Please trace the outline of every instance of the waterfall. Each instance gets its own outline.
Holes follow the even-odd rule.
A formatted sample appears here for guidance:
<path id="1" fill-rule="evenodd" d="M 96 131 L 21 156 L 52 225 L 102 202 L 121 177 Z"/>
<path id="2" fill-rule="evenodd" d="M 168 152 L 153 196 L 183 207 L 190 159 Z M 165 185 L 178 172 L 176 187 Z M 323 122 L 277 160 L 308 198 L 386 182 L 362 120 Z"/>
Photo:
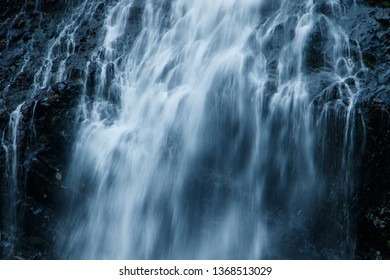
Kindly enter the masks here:
<path id="1" fill-rule="evenodd" d="M 84 194 L 86 198 L 74 200 L 70 216 L 64 220 L 63 230 L 68 233 L 61 244 L 65 254 L 71 258 L 101 259 L 240 259 L 309 257 L 348 258 L 354 252 L 347 205 L 352 190 L 348 151 L 353 145 L 353 121 L 354 103 L 359 92 L 358 72 L 364 69 L 357 43 L 350 40 L 336 21 L 342 16 L 344 6 L 338 1 L 300 1 L 176 0 L 172 1 L 115 1 L 107 8 L 100 46 L 93 52 L 90 62 L 98 65 L 99 71 L 92 77 L 94 86 L 86 91 L 82 104 L 84 117 L 76 142 L 67 185 Z M 341 144 L 340 153 L 330 153 L 332 134 L 326 135 L 334 122 L 339 122 Z M 141 28 L 134 38 L 130 33 L 132 20 L 142 9 Z M 317 228 L 318 218 L 325 215 L 330 228 Z M 329 252 L 320 252 L 315 240 L 330 247 Z M 335 205 L 328 205 L 329 196 L 333 198 Z"/>
<path id="2" fill-rule="evenodd" d="M 67 5 L 73 4 L 51 38 L 26 96 L 30 99 L 57 83 L 76 80 L 81 83 L 77 122 L 77 138 L 74 144 L 66 180 L 62 186 L 70 195 L 64 198 L 64 213 L 58 226 L 61 235 L 56 245 L 61 258 L 78 259 L 345 259 L 354 257 L 354 218 L 349 208 L 354 190 L 354 163 L 359 145 L 355 132 L 359 126 L 364 128 L 364 120 L 358 119 L 355 106 L 361 91 L 360 79 L 365 70 L 358 42 L 350 40 L 340 24 L 346 8 L 355 5 L 348 0 L 120 0 L 102 1 L 94 0 L 60 2 Z M 5 222 L 8 255 L 12 255 L 18 235 L 17 206 L 20 194 L 18 147 L 18 127 L 23 118 L 24 100 L 11 114 L 8 126 L 2 133 L 1 145 L 5 153 L 8 201 L 4 208 L 9 221 Z M 79 37 L 79 30 L 90 24 L 95 26 L 102 23 L 102 27 L 94 44 L 86 44 L 87 39 Z M 21 69 L 14 79 L 33 63 L 27 50 Z M 32 109 L 31 136 L 36 138 L 34 119 L 37 100 Z M 73 70 L 75 56 L 81 60 Z M 27 43 L 33 48 L 34 37 Z M 35 11 L 41 7 L 36 0 Z"/>

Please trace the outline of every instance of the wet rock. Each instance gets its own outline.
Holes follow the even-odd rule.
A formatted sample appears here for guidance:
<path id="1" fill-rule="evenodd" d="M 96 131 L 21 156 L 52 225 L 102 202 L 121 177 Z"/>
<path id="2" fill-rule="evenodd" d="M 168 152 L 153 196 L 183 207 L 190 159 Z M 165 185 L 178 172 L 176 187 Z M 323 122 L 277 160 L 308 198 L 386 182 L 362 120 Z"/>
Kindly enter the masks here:
<path id="1" fill-rule="evenodd" d="M 40 8 L 42 12 L 50 13 L 51 12 L 58 12 L 65 8 L 66 4 L 66 1 L 62 0 L 41 0 L 40 3 Z"/>
<path id="2" fill-rule="evenodd" d="M 390 8 L 390 1 L 382 0 L 364 0 L 361 2 L 364 2 L 371 6 L 379 7 Z"/>
<path id="3" fill-rule="evenodd" d="M 28 196 L 21 205 L 23 216 L 23 233 L 20 242 L 16 251 L 15 258 L 28 259 L 58 259 L 54 249 L 54 244 L 57 239 L 59 234 L 56 230 L 56 224 L 57 218 L 55 212 L 48 208 L 44 207 L 33 198 Z"/>
<path id="4" fill-rule="evenodd" d="M 76 123 L 76 114 L 78 98 L 80 93 L 81 85 L 76 83 L 68 83 L 62 82 L 54 85 L 45 92 L 40 93 L 38 98 L 26 104 L 23 108 L 24 113 L 32 124 L 24 123 L 23 129 L 30 130 L 33 126 L 34 136 L 32 140 L 26 142 L 26 146 L 30 148 L 26 150 L 24 168 L 27 175 L 26 184 L 28 187 L 26 192 L 45 205 L 55 209 L 59 205 L 56 199 L 64 189 L 62 181 L 63 173 L 66 168 L 70 151 L 74 138 Z"/>
<path id="5" fill-rule="evenodd" d="M 17 245 L 12 258 L 23 258 L 32 259 L 53 258 L 54 239 L 53 234 L 57 220 L 57 214 L 61 208 L 62 199 L 68 190 L 63 181 L 67 164 L 75 133 L 77 104 L 81 85 L 70 81 L 55 84 L 48 88 L 40 90 L 34 98 L 27 98 L 21 109 L 22 117 L 19 126 L 18 148 L 20 169 L 19 184 L 25 186 L 24 194 L 19 202 L 17 211 L 20 218 Z M 3 187 L 7 184 L 5 177 L 1 176 Z M 0 153 L 0 158 L 5 159 L 4 153 Z M 1 171 L 5 170 L 5 166 L 1 164 L 3 169 Z M 1 194 L 6 190 L 2 189 Z"/>
<path id="6" fill-rule="evenodd" d="M 18 105 L 24 103 L 21 109 L 22 117 L 19 124 L 17 144 L 18 148 L 19 168 L 18 184 L 24 188 L 17 207 L 18 225 L 15 251 L 10 258 L 21 259 L 37 259 L 54 258 L 54 238 L 58 212 L 61 206 L 61 197 L 67 190 L 64 181 L 66 174 L 66 168 L 77 125 L 76 113 L 81 89 L 80 80 L 83 74 L 75 69 L 81 70 L 89 57 L 86 51 L 95 48 L 97 41 L 96 37 L 100 28 L 104 9 L 94 19 L 95 23 L 90 27 L 86 21 L 77 34 L 78 44 L 85 44 L 84 52 L 76 52 L 66 65 L 68 70 L 64 74 L 65 82 L 57 83 L 50 81 L 48 87 L 40 89 L 40 85 L 33 85 L 34 79 L 43 62 L 42 55 L 46 52 L 48 43 L 53 37 L 58 36 L 58 23 L 66 13 L 66 5 L 77 4 L 78 1 L 51 1 L 19 0 L 7 1 L 0 1 L 0 193 L 1 205 L 7 198 L 7 177 L 6 154 L 3 145 L 9 145 L 8 134 L 10 130 L 8 127 L 10 116 Z M 5 221 L 10 220 L 0 206 L 0 235 L 4 234 Z M 0 246 L 0 258 L 4 258 L 7 245 L 2 243 L 4 239 L 2 235 Z M 58 13 L 55 17 L 47 14 Z"/>
<path id="7" fill-rule="evenodd" d="M 390 171 L 390 91 L 389 87 L 390 81 L 390 47 L 388 43 L 390 39 L 390 1 L 360 0 L 356 6 L 351 5 L 341 23 L 350 31 L 349 37 L 359 42 L 362 57 L 366 70 L 358 75 L 362 90 L 357 110 L 362 113 L 365 125 L 360 133 L 365 135 L 365 144 L 362 148 L 362 160 L 359 167 L 356 190 L 356 194 L 353 200 L 352 212 L 356 214 L 357 256 L 364 259 L 390 258 L 389 235 L 388 224 L 384 223 L 390 218 L 390 214 L 386 209 L 390 208 L 389 184 L 388 175 Z"/>
<path id="8" fill-rule="evenodd" d="M 357 254 L 364 259 L 375 259 L 377 258 L 390 259 L 390 248 L 387 243 L 390 239 L 389 223 L 390 219 L 390 193 L 388 175 L 390 172 L 390 103 L 379 99 L 374 99 L 360 104 L 360 110 L 363 112 L 366 123 L 366 140 L 362 163 L 359 169 L 359 175 L 358 179 L 359 185 L 356 195 L 353 202 L 353 210 L 356 214 L 357 220 L 356 235 L 357 233 Z M 376 254 L 380 251 L 380 255 Z"/>

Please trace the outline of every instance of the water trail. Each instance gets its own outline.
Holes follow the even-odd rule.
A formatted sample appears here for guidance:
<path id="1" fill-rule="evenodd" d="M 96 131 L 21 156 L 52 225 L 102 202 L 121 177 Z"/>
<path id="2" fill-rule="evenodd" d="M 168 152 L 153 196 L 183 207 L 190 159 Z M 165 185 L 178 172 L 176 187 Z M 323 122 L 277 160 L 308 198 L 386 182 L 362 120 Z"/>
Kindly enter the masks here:
<path id="1" fill-rule="evenodd" d="M 79 132 L 67 185 L 85 194 L 88 199 L 77 204 L 63 228 L 70 234 L 62 246 L 69 258 L 147 259 L 162 258 L 250 259 L 261 258 L 345 258 L 350 256 L 345 247 L 351 233 L 331 228 L 316 229 L 319 217 L 330 208 L 329 220 L 349 228 L 348 221 L 339 221 L 338 216 L 348 220 L 345 206 L 349 198 L 348 150 L 352 151 L 354 101 L 359 92 L 358 72 L 363 70 L 358 46 L 354 46 L 337 23 L 343 8 L 339 1 L 275 1 L 235 0 L 197 1 L 178 0 L 157 2 L 117 1 L 108 9 L 101 46 L 91 55 L 92 62 L 99 62 L 100 68 L 93 91 L 95 98 L 92 106 L 81 105 L 89 110 Z M 326 173 L 332 159 L 326 157 L 329 148 L 325 131 L 336 119 L 344 130 L 341 153 L 330 175 Z M 130 18 L 134 17 L 135 8 L 142 9 L 142 28 L 134 42 L 128 32 Z M 344 207 L 328 207 L 325 202 L 337 182 L 335 192 L 344 196 L 335 200 Z M 326 256 L 316 245 L 329 242 L 343 243 L 329 246 L 333 251 Z"/>
<path id="2" fill-rule="evenodd" d="M 72 12 L 70 20 L 64 20 L 64 22 L 58 26 L 59 35 L 52 39 L 49 45 L 47 53 L 37 79 L 38 84 L 37 88 L 47 88 L 51 83 L 60 82 L 69 78 L 65 75 L 66 69 L 66 65 L 69 59 L 75 54 L 76 48 L 75 36 L 77 33 L 81 25 L 88 21 L 93 15 L 97 7 L 102 2 L 98 1 L 84 1 Z"/>
<path id="3" fill-rule="evenodd" d="M 22 102 L 10 116 L 8 127 L 8 138 L 12 141 L 7 145 L 5 141 L 5 131 L 3 132 L 2 145 L 5 152 L 6 168 L 7 168 L 6 173 L 7 178 L 6 199 L 3 198 L 3 203 L 2 207 L 4 217 L 7 217 L 5 230 L 3 232 L 5 243 L 3 241 L 4 251 L 4 255 L 7 257 L 13 256 L 18 235 L 17 229 L 18 227 L 17 208 L 20 198 L 20 191 L 18 183 L 19 170 L 18 159 L 19 155 L 18 140 L 18 128 L 22 118 L 21 109 L 23 105 Z"/>

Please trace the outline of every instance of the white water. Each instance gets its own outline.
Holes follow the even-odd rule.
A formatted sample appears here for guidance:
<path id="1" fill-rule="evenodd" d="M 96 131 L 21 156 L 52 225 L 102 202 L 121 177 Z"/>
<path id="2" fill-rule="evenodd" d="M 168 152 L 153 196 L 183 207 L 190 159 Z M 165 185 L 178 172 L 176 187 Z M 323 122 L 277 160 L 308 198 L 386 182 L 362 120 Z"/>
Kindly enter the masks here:
<path id="1" fill-rule="evenodd" d="M 97 48 L 92 50 L 84 69 L 79 118 L 83 119 L 74 150 L 65 188 L 76 196 L 69 201 L 68 213 L 59 229 L 63 235 L 58 245 L 63 257 L 89 259 L 188 259 L 327 258 L 347 258 L 353 256 L 353 236 L 348 208 L 353 182 L 350 163 L 354 147 L 355 100 L 360 91 L 357 73 L 364 69 L 357 43 L 351 42 L 337 22 L 345 7 L 338 0 L 278 0 L 182 0 L 162 1 L 118 0 L 106 5 L 105 20 Z M 41 90 L 69 78 L 68 62 L 77 52 L 76 38 L 80 27 L 91 20 L 101 1 L 81 1 L 71 18 L 58 25 L 58 35 L 48 43 L 48 48 L 30 91 L 31 99 Z M 23 109 L 22 103 L 11 116 L 8 129 L 3 132 L 2 145 L 6 153 L 10 195 L 18 192 L 18 128 Z M 17 221 L 16 217 L 6 225 L 12 230 L 6 234 L 16 236 Z M 142 11 L 142 24 L 138 33 L 135 13 Z M 10 198 L 9 205 L 16 204 L 19 198 L 15 195 Z M 28 55 L 19 73 L 31 62 Z"/>
<path id="2" fill-rule="evenodd" d="M 14 252 L 15 248 L 15 242 L 17 239 L 17 230 L 18 226 L 17 215 L 17 205 L 20 200 L 20 191 L 18 181 L 19 172 L 18 159 L 18 133 L 19 135 L 18 127 L 22 117 L 21 110 L 23 103 L 18 105 L 14 112 L 11 113 L 8 128 L 8 137 L 11 141 L 8 146 L 5 142 L 5 132 L 3 132 L 2 139 L 2 146 L 5 152 L 5 160 L 6 158 L 5 166 L 6 168 L 5 173 L 8 179 L 6 193 L 7 195 L 2 206 L 4 214 L 3 215 L 8 218 L 5 222 L 7 227 L 5 233 L 5 242 L 4 246 L 6 254 L 6 257 Z"/>
<path id="3" fill-rule="evenodd" d="M 320 14 L 315 1 L 239 1 L 178 0 L 162 5 L 160 1 L 145 1 L 141 31 L 133 44 L 125 40 L 133 1 L 117 1 L 107 11 L 101 48 L 95 51 L 92 59 L 102 67 L 94 89 L 95 98 L 86 115 L 75 148 L 68 185 L 84 193 L 88 197 L 65 224 L 70 233 L 63 248 L 70 258 L 145 259 L 164 258 L 239 259 L 287 256 L 289 244 L 283 244 L 283 233 L 292 229 L 302 238 L 313 225 L 329 187 L 316 152 L 329 114 L 334 110 L 345 123 L 345 143 L 350 145 L 350 118 L 358 88 L 356 74 L 361 67 L 360 59 L 351 55 L 349 39 L 334 21 L 343 11 L 339 1 L 321 1 L 330 7 L 327 16 Z M 307 66 L 308 38 L 318 23 L 327 42 L 322 53 L 324 62 L 314 70 Z M 351 247 L 348 232 L 335 231 L 343 243 L 333 257 L 347 257 L 344 245 Z M 319 119 L 314 122 L 313 100 L 320 102 L 323 109 Z M 327 96 L 336 85 L 345 89 L 336 98 Z M 340 166 L 340 174 L 347 172 L 346 162 Z M 111 67 L 112 80 L 107 78 L 107 67 Z M 346 209 L 335 207 L 336 216 Z M 353 89 L 344 81 L 353 79 Z M 335 190 L 344 194 L 348 197 L 348 190 Z M 329 237 L 336 234 L 330 229 Z"/>

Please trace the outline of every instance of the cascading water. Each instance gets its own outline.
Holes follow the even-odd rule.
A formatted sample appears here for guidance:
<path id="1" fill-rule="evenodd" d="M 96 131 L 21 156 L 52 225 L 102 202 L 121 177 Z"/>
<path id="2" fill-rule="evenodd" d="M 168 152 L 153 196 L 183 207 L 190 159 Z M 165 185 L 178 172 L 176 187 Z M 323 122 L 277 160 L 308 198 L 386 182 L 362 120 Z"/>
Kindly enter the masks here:
<path id="1" fill-rule="evenodd" d="M 62 228 L 70 235 L 60 244 L 68 258 L 146 259 L 165 258 L 237 259 L 313 257 L 350 258 L 353 251 L 347 205 L 350 193 L 348 178 L 348 150 L 351 146 L 353 125 L 350 121 L 359 87 L 357 73 L 363 69 L 357 43 L 351 43 L 337 23 L 344 7 L 337 1 L 314 1 L 202 0 L 196 1 L 177 0 L 173 1 L 115 1 L 107 10 L 101 47 L 93 52 L 91 63 L 97 63 L 100 69 L 94 78 L 94 86 L 85 92 L 84 117 L 76 144 L 67 185 L 85 194 L 89 198 L 75 204 L 75 209 L 65 221 Z M 335 119 L 343 124 L 342 138 L 345 143 L 339 156 L 327 158 L 328 143 L 323 133 Z M 142 9 L 142 27 L 135 40 L 128 34 L 129 20 L 134 7 Z M 328 216 L 329 228 L 316 228 L 320 215 Z M 316 237 L 330 252 L 317 252 Z M 337 206 L 325 206 L 330 192 Z"/>
<path id="2" fill-rule="evenodd" d="M 356 123 L 364 127 L 364 121 L 356 118 L 355 103 L 360 91 L 358 76 L 365 71 L 358 43 L 349 39 L 338 23 L 343 14 L 346 3 L 340 0 L 195 0 L 154 1 L 150 0 L 126 0 L 104 1 L 77 1 L 71 17 L 60 24 L 36 73 L 28 95 L 31 99 L 40 91 L 56 83 L 73 79 L 69 61 L 79 52 L 89 54 L 88 60 L 76 76 L 82 84 L 78 120 L 82 120 L 75 145 L 65 187 L 74 196 L 66 200 L 65 214 L 58 230 L 63 234 L 57 244 L 63 258 L 104 259 L 246 259 L 272 258 L 354 258 L 353 218 L 348 211 L 353 187 L 353 166 Z M 2 146 L 5 152 L 9 202 L 3 209 L 9 209 L 6 236 L 10 244 L 6 254 L 11 256 L 18 236 L 17 205 L 21 188 L 18 179 L 18 126 L 23 117 L 23 101 L 11 115 L 9 124 L 2 134 Z M 83 25 L 96 24 L 95 14 L 102 12 L 105 19 L 96 49 L 87 50 L 76 39 L 78 31 Z M 33 62 L 27 51 L 22 68 L 14 79 Z M 35 137 L 34 118 L 36 102 L 32 114 L 31 137 Z M 28 44 L 33 48 L 35 43 L 33 37 Z"/>

